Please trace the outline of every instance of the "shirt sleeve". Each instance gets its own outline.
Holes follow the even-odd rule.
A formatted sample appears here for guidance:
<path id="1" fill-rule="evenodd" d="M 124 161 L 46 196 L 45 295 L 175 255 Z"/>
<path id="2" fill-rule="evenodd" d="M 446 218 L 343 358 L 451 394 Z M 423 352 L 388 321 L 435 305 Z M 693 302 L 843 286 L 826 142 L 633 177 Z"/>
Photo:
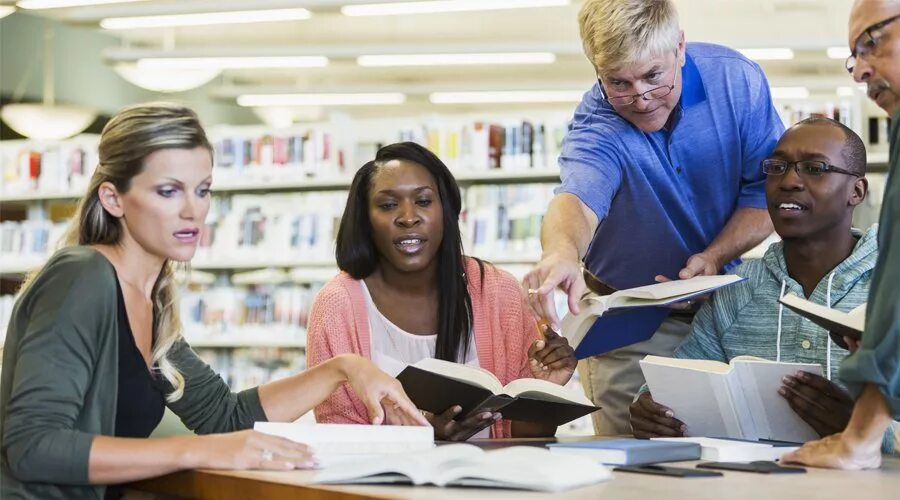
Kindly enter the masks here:
<path id="1" fill-rule="evenodd" d="M 110 311 L 116 311 L 116 298 L 109 287 L 98 286 L 96 269 L 76 263 L 66 263 L 57 268 L 48 268 L 23 296 L 18 307 L 26 307 L 27 323 L 15 345 L 7 344 L 6 349 L 14 349 L 12 356 L 4 356 L 5 361 L 14 368 L 11 374 L 4 370 L 4 377 L 12 376 L 10 394 L 3 411 L 2 451 L 12 474 L 20 481 L 87 486 L 90 450 L 94 435 L 76 429 L 101 354 L 102 334 L 114 329 L 110 322 Z"/>
<path id="2" fill-rule="evenodd" d="M 743 159 L 741 186 L 737 204 L 738 208 L 766 208 L 765 193 L 765 176 L 761 168 L 761 161 L 770 155 L 784 131 L 784 125 L 773 103 L 769 85 L 764 73 L 759 66 L 753 63 L 752 70 L 747 72 L 749 91 L 748 110 L 741 125 L 741 132 L 743 143 Z"/>
<path id="3" fill-rule="evenodd" d="M 895 419 L 900 419 L 900 322 L 900 296 L 897 292 L 897 285 L 900 281 L 900 201 L 900 177 L 897 173 L 897 164 L 893 164 L 888 187 L 885 192 L 879 227 L 879 255 L 870 290 L 865 329 L 859 349 L 843 361 L 839 375 L 854 396 L 858 396 L 867 382 L 878 385 Z"/>
<path id="4" fill-rule="evenodd" d="M 609 111 L 603 110 L 598 85 L 595 85 L 585 96 L 577 108 L 562 143 L 559 160 L 561 180 L 561 185 L 555 190 L 555 194 L 566 193 L 575 195 L 602 220 L 606 217 L 613 199 L 621 184 L 622 178 L 622 162 L 620 152 L 621 145 L 609 124 L 601 123 Z"/>
<path id="5" fill-rule="evenodd" d="M 184 339 L 178 339 L 167 355 L 174 366 L 178 369 L 185 381 L 184 393 L 179 400 L 166 404 L 180 418 L 187 428 L 199 434 L 222 433 L 252 428 L 256 421 L 267 421 L 256 387 L 237 393 L 232 392 L 226 382 L 193 351 Z M 173 389 L 169 383 L 163 383 L 164 390 L 167 394 Z"/>

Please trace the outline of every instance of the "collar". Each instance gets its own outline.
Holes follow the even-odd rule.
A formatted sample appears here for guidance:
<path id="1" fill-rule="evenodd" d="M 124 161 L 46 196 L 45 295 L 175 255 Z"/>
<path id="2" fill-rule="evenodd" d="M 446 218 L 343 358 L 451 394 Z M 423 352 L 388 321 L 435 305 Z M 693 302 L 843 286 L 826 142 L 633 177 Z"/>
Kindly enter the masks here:
<path id="1" fill-rule="evenodd" d="M 707 98 L 701 75 L 693 58 L 690 54 L 686 53 L 686 62 L 682 69 L 682 84 L 681 107 L 688 108 L 696 104 L 703 102 Z"/>

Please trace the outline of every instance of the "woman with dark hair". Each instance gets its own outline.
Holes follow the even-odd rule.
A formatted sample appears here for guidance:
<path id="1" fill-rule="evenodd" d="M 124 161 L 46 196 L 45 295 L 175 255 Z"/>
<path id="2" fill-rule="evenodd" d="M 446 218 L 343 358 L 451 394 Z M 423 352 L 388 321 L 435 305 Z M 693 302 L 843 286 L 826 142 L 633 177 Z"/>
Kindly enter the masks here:
<path id="1" fill-rule="evenodd" d="M 355 174 L 337 237 L 336 259 L 342 272 L 324 287 L 316 299 L 310 313 L 307 350 L 310 367 L 341 354 L 352 353 L 369 358 L 384 371 L 395 376 L 406 366 L 429 357 L 475 366 L 491 371 L 504 384 L 518 378 L 536 377 L 564 385 L 573 375 L 576 362 L 573 351 L 565 339 L 553 334 L 541 341 L 536 323 L 528 309 L 519 283 L 509 274 L 479 260 L 464 256 L 458 221 L 461 209 L 461 193 L 450 171 L 438 157 L 417 143 L 405 142 L 383 147 Z M 531 424 L 501 421 L 502 414 L 486 412 L 456 420 L 461 408 L 453 405 L 441 414 L 424 414 L 434 427 L 438 440 L 465 440 L 472 437 L 551 436 L 556 428 Z M 365 423 L 365 406 L 348 390 L 337 391 L 315 409 L 318 422 L 345 423 Z"/>

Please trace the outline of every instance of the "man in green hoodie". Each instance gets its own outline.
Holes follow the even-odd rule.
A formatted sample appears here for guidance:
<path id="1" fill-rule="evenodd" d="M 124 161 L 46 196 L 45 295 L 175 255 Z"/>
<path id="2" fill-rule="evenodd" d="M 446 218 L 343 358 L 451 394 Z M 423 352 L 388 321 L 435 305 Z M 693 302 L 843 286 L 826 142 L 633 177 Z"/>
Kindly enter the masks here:
<path id="1" fill-rule="evenodd" d="M 865 176 L 866 157 L 864 143 L 853 131 L 838 122 L 822 118 L 811 118 L 798 123 L 782 136 L 771 155 L 761 163 L 766 179 L 767 208 L 782 242 L 771 245 L 761 260 L 746 262 L 733 271 L 748 280 L 719 291 L 697 314 L 687 338 L 674 354 L 677 358 L 704 359 L 728 362 L 736 356 L 749 355 L 784 362 L 821 363 L 825 368 L 825 378 L 804 372 L 786 379 L 779 391 L 801 418 L 822 436 L 838 432 L 845 427 L 852 411 L 853 399 L 833 381 L 847 352 L 833 344 L 827 331 L 782 307 L 777 300 L 786 293 L 792 293 L 817 303 L 846 312 L 866 302 L 873 270 L 877 261 L 876 225 L 864 233 L 851 229 L 853 211 L 866 197 L 868 186 Z M 631 406 L 631 424 L 636 437 L 681 436 L 687 430 L 670 409 L 654 402 L 650 393 L 644 391 Z M 893 452 L 893 435 L 887 434 L 884 443 L 885 452 Z"/>

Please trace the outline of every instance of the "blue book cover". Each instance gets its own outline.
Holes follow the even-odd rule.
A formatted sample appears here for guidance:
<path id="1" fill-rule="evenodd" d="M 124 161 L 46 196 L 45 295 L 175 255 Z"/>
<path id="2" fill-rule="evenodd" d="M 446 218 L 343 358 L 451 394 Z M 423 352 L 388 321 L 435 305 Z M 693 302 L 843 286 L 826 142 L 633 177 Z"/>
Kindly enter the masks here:
<path id="1" fill-rule="evenodd" d="M 652 337 L 672 309 L 665 307 L 644 307 L 635 308 L 611 310 L 596 319 L 575 351 L 576 359 L 582 359 L 611 351 L 629 345 L 647 340 Z"/>
<path id="2" fill-rule="evenodd" d="M 698 443 L 682 442 L 655 441 L 640 439 L 602 439 L 598 440 L 548 444 L 547 447 L 554 453 L 576 454 L 592 457 L 598 462 L 610 465 L 635 465 L 688 460 L 699 460 L 701 455 L 701 448 Z"/>

